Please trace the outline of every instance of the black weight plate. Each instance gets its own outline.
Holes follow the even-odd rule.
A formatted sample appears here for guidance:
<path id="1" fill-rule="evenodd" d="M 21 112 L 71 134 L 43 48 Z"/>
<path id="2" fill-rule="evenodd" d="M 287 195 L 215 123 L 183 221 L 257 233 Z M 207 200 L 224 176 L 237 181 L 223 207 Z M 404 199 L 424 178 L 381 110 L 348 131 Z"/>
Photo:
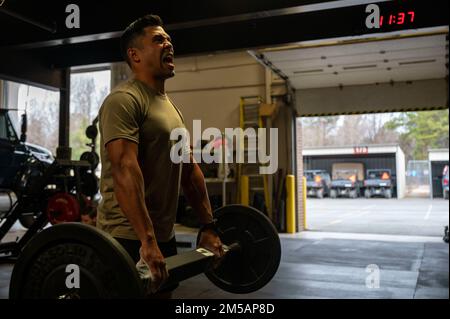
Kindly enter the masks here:
<path id="1" fill-rule="evenodd" d="M 96 138 L 98 134 L 98 130 L 96 126 L 95 125 L 91 125 L 87 127 L 85 131 L 86 136 L 90 139 L 94 139 Z"/>
<path id="2" fill-rule="evenodd" d="M 268 283 L 276 273 L 280 263 L 281 255 L 281 247 L 279 237 L 277 232 L 271 221 L 259 211 L 251 207 L 239 205 L 229 205 L 218 209 L 214 212 L 214 216 L 217 220 L 217 225 L 220 237 L 224 244 L 229 245 L 238 242 L 241 247 L 240 251 L 233 251 L 227 254 L 223 261 L 218 268 L 209 270 L 205 272 L 206 276 L 218 287 L 228 292 L 241 294 L 250 293 L 260 289 Z"/>
<path id="3" fill-rule="evenodd" d="M 95 152 L 85 152 L 81 154 L 80 159 L 82 161 L 86 161 L 90 164 L 91 164 L 92 169 L 96 169 L 98 166 L 100 160 L 99 155 Z"/>
<path id="4" fill-rule="evenodd" d="M 86 195 L 91 197 L 98 193 L 98 178 L 92 173 L 86 172 L 82 174 L 81 175 L 81 192 Z"/>
<path id="5" fill-rule="evenodd" d="M 79 223 L 66 223 L 49 227 L 38 234 L 27 244 L 16 263 L 12 273 L 9 296 L 12 299 L 57 299 L 71 294 L 73 298 L 89 299 L 94 298 L 143 298 L 143 288 L 134 263 L 131 258 L 119 243 L 109 235 L 91 226 Z M 80 272 L 80 287 L 70 289 L 66 287 L 66 279 L 70 273 L 66 273 L 66 267 L 70 264 L 78 265 Z"/>

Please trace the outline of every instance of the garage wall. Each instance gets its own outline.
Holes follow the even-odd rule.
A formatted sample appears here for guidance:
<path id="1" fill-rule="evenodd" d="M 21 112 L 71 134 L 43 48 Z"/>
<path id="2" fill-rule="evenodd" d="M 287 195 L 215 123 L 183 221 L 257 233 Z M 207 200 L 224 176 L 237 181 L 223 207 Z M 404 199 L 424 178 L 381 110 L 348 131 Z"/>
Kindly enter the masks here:
<path id="1" fill-rule="evenodd" d="M 297 227 L 298 231 L 302 231 L 306 229 L 308 224 L 307 217 L 308 213 L 307 208 L 307 201 L 304 201 L 307 195 L 303 193 L 304 187 L 304 180 L 303 178 L 304 174 L 303 149 L 302 123 L 300 116 L 299 116 L 296 120 L 296 166 L 296 183 L 297 191 L 296 189 L 297 211 Z"/>
<path id="2" fill-rule="evenodd" d="M 167 81 L 167 92 L 182 112 L 185 118 L 187 128 L 192 131 L 192 120 L 197 119 L 202 119 L 202 129 L 209 127 L 215 127 L 223 130 L 227 127 L 239 127 L 239 100 L 241 96 L 252 95 L 259 95 L 265 99 L 265 69 L 245 52 L 233 53 L 190 57 L 176 59 L 176 76 Z"/>
<path id="3" fill-rule="evenodd" d="M 344 87 L 341 89 L 338 87 L 297 90 L 296 94 L 297 106 L 300 116 L 308 116 L 367 113 L 376 112 L 393 112 L 443 108 L 448 107 L 448 85 L 445 79 L 417 81 L 408 83 L 402 82 L 392 84 L 386 83 L 375 85 L 365 85 Z"/>
<path id="4" fill-rule="evenodd" d="M 284 105 L 279 108 L 278 114 L 276 118 L 272 123 L 273 127 L 278 129 L 278 167 L 284 169 L 285 174 L 296 174 L 291 170 L 292 164 L 292 158 L 291 153 L 294 151 L 291 149 L 292 141 L 291 126 L 290 124 L 292 120 L 292 111 L 286 106 Z"/>

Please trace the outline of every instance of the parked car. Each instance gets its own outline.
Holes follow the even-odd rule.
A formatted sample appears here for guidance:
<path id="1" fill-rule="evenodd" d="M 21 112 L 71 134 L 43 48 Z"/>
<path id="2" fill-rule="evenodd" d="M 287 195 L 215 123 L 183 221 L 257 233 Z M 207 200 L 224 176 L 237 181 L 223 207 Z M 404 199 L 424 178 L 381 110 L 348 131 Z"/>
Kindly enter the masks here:
<path id="1" fill-rule="evenodd" d="M 14 188 L 13 184 L 18 172 L 24 163 L 26 163 L 30 157 L 36 158 L 40 161 L 49 165 L 55 160 L 51 152 L 51 151 L 41 146 L 26 142 L 24 134 L 19 138 L 11 120 L 9 113 L 15 110 L 0 109 L 0 188 L 7 189 Z"/>
<path id="2" fill-rule="evenodd" d="M 447 165 L 446 164 L 443 170 L 442 184 L 443 190 L 443 195 L 444 199 L 449 199 L 449 166 Z"/>
<path id="3" fill-rule="evenodd" d="M 325 196 L 329 196 L 330 192 L 331 180 L 330 174 L 324 170 L 304 170 L 304 174 L 307 180 L 307 197 L 313 197 L 322 198 Z"/>
<path id="4" fill-rule="evenodd" d="M 356 198 L 361 195 L 361 190 L 364 178 L 364 165 L 361 163 L 335 163 L 332 167 L 332 180 L 331 184 L 330 197 L 333 198 L 341 197 Z"/>
<path id="5" fill-rule="evenodd" d="M 387 198 L 392 198 L 393 183 L 391 178 L 392 174 L 390 169 L 371 169 L 366 171 L 366 178 L 364 181 L 364 194 L 366 198 L 370 198 L 374 196 L 379 196 Z"/>
<path id="6" fill-rule="evenodd" d="M 54 159 L 52 153 L 47 149 L 41 146 L 25 142 L 26 136 L 26 115 L 22 119 L 22 132 L 20 138 L 14 127 L 9 113 L 15 110 L 0 109 L 0 198 L 2 202 L 0 214 L 0 220 L 4 218 L 5 213 L 9 211 L 25 184 L 37 179 L 41 176 L 44 168 L 50 166 Z M 19 220 L 24 227 L 28 227 L 33 221 L 34 212 L 26 213 L 24 211 Z M 23 180 L 24 175 L 29 178 Z"/>

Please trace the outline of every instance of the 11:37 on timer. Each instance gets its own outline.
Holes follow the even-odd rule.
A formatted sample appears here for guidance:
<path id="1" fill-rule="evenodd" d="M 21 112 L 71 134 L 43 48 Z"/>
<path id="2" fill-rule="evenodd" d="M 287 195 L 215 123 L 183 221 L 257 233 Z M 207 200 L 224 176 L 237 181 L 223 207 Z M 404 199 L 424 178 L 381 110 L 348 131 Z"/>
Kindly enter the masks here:
<path id="1" fill-rule="evenodd" d="M 385 23 L 388 25 L 395 25 L 393 24 L 400 25 L 412 23 L 414 22 L 415 15 L 415 11 L 409 11 L 407 12 L 400 12 L 392 14 L 392 13 L 388 15 L 381 15 L 380 18 L 380 26 L 381 26 Z"/>

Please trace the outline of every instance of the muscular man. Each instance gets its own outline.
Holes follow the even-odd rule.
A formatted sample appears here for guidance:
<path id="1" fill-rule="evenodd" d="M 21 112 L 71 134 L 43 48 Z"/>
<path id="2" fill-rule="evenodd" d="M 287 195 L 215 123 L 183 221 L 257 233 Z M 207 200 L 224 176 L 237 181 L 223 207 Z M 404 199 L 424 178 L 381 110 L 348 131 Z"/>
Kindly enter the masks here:
<path id="1" fill-rule="evenodd" d="M 100 187 L 102 200 L 98 208 L 97 227 L 109 233 L 120 242 L 136 262 L 142 257 L 150 269 L 157 287 L 168 278 L 164 258 L 176 254 L 176 244 L 174 231 L 180 183 L 186 197 L 199 216 L 200 224 L 209 225 L 213 219 L 203 175 L 199 167 L 194 162 L 191 154 L 191 164 L 176 164 L 171 161 L 170 150 L 176 141 L 170 140 L 170 133 L 174 128 L 185 128 L 182 115 L 165 93 L 165 80 L 174 76 L 174 51 L 170 37 L 163 28 L 161 19 L 154 15 L 148 15 L 138 19 L 128 26 L 121 37 L 121 44 L 123 56 L 134 74 L 133 78 L 115 88 L 106 98 L 99 111 L 99 120 L 102 170 Z M 200 246 L 212 250 L 218 257 L 223 254 L 222 243 L 212 227 L 205 227 L 205 231 L 201 234 Z M 173 290 L 177 284 L 167 290 Z"/>

